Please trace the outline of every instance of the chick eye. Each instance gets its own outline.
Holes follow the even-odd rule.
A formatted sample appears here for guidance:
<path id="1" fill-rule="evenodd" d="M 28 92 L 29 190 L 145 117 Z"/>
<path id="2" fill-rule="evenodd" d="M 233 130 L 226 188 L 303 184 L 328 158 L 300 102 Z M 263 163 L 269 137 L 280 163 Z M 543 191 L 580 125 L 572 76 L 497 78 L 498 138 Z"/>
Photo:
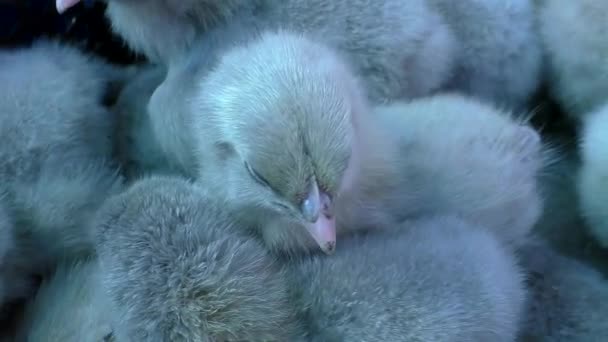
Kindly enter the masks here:
<path id="1" fill-rule="evenodd" d="M 244 162 L 246 168 L 250 176 L 257 182 L 261 185 L 262 185 L 266 187 L 271 188 L 271 187 L 268 181 L 266 180 L 258 173 L 246 162 Z"/>

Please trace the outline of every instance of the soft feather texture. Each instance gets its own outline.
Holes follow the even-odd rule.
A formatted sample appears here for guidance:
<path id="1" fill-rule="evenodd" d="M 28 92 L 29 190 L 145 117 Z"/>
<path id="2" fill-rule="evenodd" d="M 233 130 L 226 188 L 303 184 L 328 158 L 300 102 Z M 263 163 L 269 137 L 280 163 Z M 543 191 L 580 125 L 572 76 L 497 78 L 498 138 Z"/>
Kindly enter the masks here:
<path id="1" fill-rule="evenodd" d="M 185 1 L 177 0 L 108 0 L 107 14 L 110 19 L 114 31 L 123 37 L 131 48 L 142 53 L 150 60 L 157 63 L 166 64 L 186 53 L 199 35 L 214 27 L 233 19 L 237 13 L 241 14 L 268 0 L 249 0 L 245 1 L 237 0 L 189 0 Z"/>
<path id="2" fill-rule="evenodd" d="M 372 98 L 379 101 L 390 99 L 425 95 L 437 89 L 448 77 L 452 66 L 454 45 L 453 37 L 440 16 L 428 8 L 424 0 L 409 1 L 406 7 L 400 0 L 384 0 L 371 5 L 368 0 L 339 1 L 316 0 L 303 2 L 298 0 L 278 1 L 198 1 L 176 2 L 163 0 L 138 2 L 125 0 L 109 0 L 108 14 L 117 32 L 123 36 L 132 47 L 143 52 L 154 61 L 170 64 L 174 62 L 189 49 L 196 40 L 196 35 L 204 35 L 210 28 L 233 25 L 241 21 L 248 22 L 247 28 L 243 33 L 252 28 L 265 29 L 287 29 L 309 35 L 328 44 L 346 54 L 364 80 Z"/>
<path id="3" fill-rule="evenodd" d="M 116 310 L 115 321 L 115 333 L 117 340 L 153 341 L 262 341 L 291 341 L 299 331 L 288 303 L 286 282 L 272 259 L 258 242 L 237 234 L 228 213 L 228 204 L 184 180 L 157 176 L 136 183 L 124 193 L 110 199 L 98 213 L 96 221 L 96 238 L 104 285 Z"/>
<path id="4" fill-rule="evenodd" d="M 521 274 L 512 254 L 488 231 L 453 217 L 445 216 L 406 222 L 396 230 L 345 239 L 332 257 L 309 257 L 288 265 L 295 305 L 307 325 L 312 341 L 514 341 L 519 327 L 519 318 L 524 306 L 525 293 Z"/>
<path id="5" fill-rule="evenodd" d="M 475 99 L 453 94 L 445 94 L 409 102 L 377 107 L 373 115 L 383 130 L 383 138 L 398 149 L 389 153 L 385 150 L 379 150 L 374 154 L 389 154 L 383 165 L 363 161 L 358 180 L 352 190 L 343 194 L 336 214 L 341 230 L 350 230 L 390 226 L 408 218 L 424 215 L 450 213 L 458 214 L 493 231 L 505 241 L 511 244 L 519 244 L 523 242 L 540 215 L 542 205 L 537 187 L 537 173 L 543 162 L 543 154 L 538 133 L 523 121 L 508 112 L 503 112 Z"/>
<path id="6" fill-rule="evenodd" d="M 375 101 L 381 101 L 415 97 L 427 95 L 439 89 L 450 75 L 456 48 L 454 38 L 442 17 L 430 8 L 425 0 L 408 1 L 406 4 L 399 0 L 384 0 L 380 1 L 358 0 L 337 1 L 317 0 L 301 1 L 297 0 L 271 1 L 265 11 L 260 11 L 258 22 L 265 28 L 286 28 L 296 32 L 303 33 L 340 51 L 346 57 L 362 80 L 369 96 Z"/>
<path id="7" fill-rule="evenodd" d="M 437 9 L 454 34 L 456 48 L 454 53 L 455 63 L 453 78 L 448 84 L 446 88 L 462 92 L 510 109 L 524 109 L 540 84 L 542 48 L 536 27 L 534 8 L 531 0 L 458 0 L 428 0 L 432 8 Z"/>
<path id="8" fill-rule="evenodd" d="M 608 248 L 608 132 L 608 104 L 594 112 L 587 115 L 582 133 L 581 151 L 582 161 L 582 165 L 578 177 L 578 193 L 582 214 L 586 220 L 591 232 L 603 247 Z"/>
<path id="9" fill-rule="evenodd" d="M 0 51 L 0 81 L 5 90 L 0 93 L 0 112 L 2 116 L 0 130 L 3 141 L 2 158 L 4 162 L 1 170 L 3 175 L 30 175 L 38 166 L 39 160 L 45 156 L 57 157 L 58 159 L 92 157 L 108 157 L 112 152 L 112 137 L 110 133 L 115 121 L 112 114 L 100 105 L 108 82 L 108 67 L 99 61 L 80 53 L 77 49 L 47 41 L 39 41 L 29 48 Z"/>
<path id="10" fill-rule="evenodd" d="M 255 27 L 233 24 L 227 29 L 212 30 L 198 39 L 189 53 L 183 56 L 180 61 L 168 69 L 166 78 L 154 91 L 149 101 L 147 109 L 150 119 L 151 132 L 156 138 L 161 151 L 170 168 L 192 178 L 197 176 L 197 169 L 199 165 L 194 152 L 195 145 L 192 127 L 193 123 L 191 105 L 200 94 L 198 86 L 217 65 L 225 52 L 259 34 Z"/>
<path id="11" fill-rule="evenodd" d="M 90 254 L 93 249 L 89 228 L 90 219 L 107 196 L 119 192 L 122 188 L 122 184 L 115 171 L 102 161 L 88 161 L 84 159 L 68 160 L 60 162 L 45 162 L 34 180 L 19 179 L 10 184 L 11 196 L 18 228 L 17 234 L 24 256 L 48 264 L 65 257 Z"/>
<path id="12" fill-rule="evenodd" d="M 199 180 L 227 198 L 239 211 L 240 217 L 249 225 L 256 226 L 260 235 L 271 249 L 291 252 L 314 247 L 315 243 L 304 227 L 306 223 L 300 212 L 300 203 L 307 192 L 313 177 L 322 190 L 334 198 L 346 182 L 351 164 L 354 143 L 363 135 L 370 117 L 365 97 L 347 63 L 332 49 L 305 36 L 284 31 L 274 32 L 270 31 L 248 44 L 233 48 L 223 55 L 218 65 L 199 85 L 192 107 L 196 159 L 199 165 Z"/>
<path id="13" fill-rule="evenodd" d="M 608 15 L 608 3 L 604 1 L 590 0 L 538 0 L 537 5 L 539 29 L 547 59 L 549 83 L 548 84 L 554 96 L 570 116 L 576 118 L 587 115 L 606 102 L 608 91 L 608 41 L 605 34 L 608 29 L 608 23 L 605 19 Z"/>
<path id="14" fill-rule="evenodd" d="M 27 304 L 24 318 L 19 328 L 18 337 L 19 341 L 40 342 L 97 342 L 102 341 L 112 334 L 111 322 L 113 314 L 100 282 L 100 269 L 95 259 L 86 259 L 78 261 L 65 261 L 61 262 L 54 274 L 43 282 L 35 297 Z"/>
<path id="15" fill-rule="evenodd" d="M 608 335 L 608 324 L 605 319 L 608 314 L 608 280 L 588 266 L 576 261 L 557 254 L 541 242 L 533 242 L 521 249 L 520 256 L 521 264 L 525 271 L 528 279 L 529 297 L 521 337 L 521 341 L 540 341 L 553 342 L 561 341 L 584 342 L 602 342 Z"/>
<path id="16" fill-rule="evenodd" d="M 15 278 L 15 285 L 30 273 L 43 273 L 50 270 L 60 258 L 90 252 L 92 247 L 86 227 L 90 215 L 107 195 L 120 188 L 120 181 L 111 166 L 114 118 L 101 104 L 106 88 L 116 75 L 115 70 L 100 61 L 82 54 L 77 49 L 46 41 L 39 41 L 29 48 L 0 51 L 0 82 L 4 89 L 0 94 L 0 134 L 2 138 L 0 180 L 6 189 L 5 200 L 15 223 L 16 248 L 5 259 L 4 272 Z"/>

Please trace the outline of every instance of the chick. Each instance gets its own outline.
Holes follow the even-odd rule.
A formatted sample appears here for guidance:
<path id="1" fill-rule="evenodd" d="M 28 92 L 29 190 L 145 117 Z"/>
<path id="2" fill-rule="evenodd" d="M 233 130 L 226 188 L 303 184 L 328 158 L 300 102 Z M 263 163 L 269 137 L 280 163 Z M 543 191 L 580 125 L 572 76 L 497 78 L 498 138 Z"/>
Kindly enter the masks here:
<path id="1" fill-rule="evenodd" d="M 269 1 L 265 11 L 261 9 L 258 14 L 260 25 L 265 28 L 280 29 L 282 28 L 305 34 L 318 41 L 328 45 L 344 54 L 362 80 L 368 95 L 374 102 L 380 102 L 428 95 L 439 90 L 451 75 L 457 48 L 453 33 L 444 20 L 437 12 L 430 8 L 426 0 L 412 0 L 405 2 L 398 0 L 384 0 L 371 3 L 367 0 L 347 0 L 339 1 L 317 0 L 302 1 L 296 0 Z"/>
<path id="2" fill-rule="evenodd" d="M 323 251 L 330 253 L 334 250 L 336 237 L 334 206 L 341 188 L 348 186 L 356 159 L 354 145 L 365 145 L 361 139 L 370 116 L 364 93 L 344 60 L 333 50 L 304 36 L 284 31 L 268 31 L 250 43 L 233 48 L 224 54 L 216 67 L 198 86 L 197 95 L 192 101 L 195 153 L 199 166 L 199 180 L 229 200 L 236 207 L 245 227 L 255 227 L 270 249 L 290 252 L 310 249 L 317 243 Z"/>
<path id="3" fill-rule="evenodd" d="M 43 282 L 35 297 L 26 306 L 25 315 L 18 332 L 18 341 L 36 342 L 40 341 L 57 342 L 105 341 L 112 333 L 111 325 L 113 313 L 100 282 L 100 269 L 95 259 L 85 259 L 80 261 L 63 261 L 58 267 L 54 274 Z"/>
<path id="4" fill-rule="evenodd" d="M 582 133 L 582 138 L 580 149 L 582 160 L 582 164 L 578 176 L 578 193 L 582 214 L 588 225 L 592 234 L 604 248 L 608 248 L 608 156 L 607 152 L 608 146 L 608 137 L 606 133 L 608 129 L 608 104 L 593 112 L 587 115 Z"/>
<path id="5" fill-rule="evenodd" d="M 542 341 L 551 342 L 556 341 L 589 342 L 604 341 L 608 333 L 608 324 L 605 319 L 608 312 L 608 282 L 606 278 L 588 266 L 577 261 L 559 255 L 553 251 L 542 242 L 534 241 L 520 250 L 520 262 L 527 275 L 527 284 L 530 294 L 526 308 L 521 337 L 521 341 Z"/>
<path id="6" fill-rule="evenodd" d="M 330 257 L 313 256 L 288 265 L 294 303 L 307 325 L 311 341 L 513 341 L 518 331 L 520 315 L 523 311 L 525 300 L 523 277 L 512 254 L 488 231 L 451 216 L 439 216 L 406 222 L 396 229 L 344 239 L 336 254 Z"/>
<path id="7" fill-rule="evenodd" d="M 39 41 L 29 48 L 0 51 L 0 82 L 5 88 L 0 94 L 0 134 L 3 144 L 0 150 L 0 180 L 6 188 L 6 200 L 15 221 L 16 252 L 5 263 L 22 265 L 28 272 L 43 273 L 51 269 L 60 258 L 91 252 L 92 246 L 86 226 L 91 214 L 107 195 L 118 190 L 121 184 L 112 164 L 115 118 L 102 104 L 104 90 L 110 81 L 110 67 L 97 60 L 84 55 L 76 49 L 46 41 Z"/>
<path id="8" fill-rule="evenodd" d="M 521 109 L 526 108 L 531 97 L 538 88 L 541 78 L 541 63 L 542 49 L 535 23 L 534 7 L 531 0 L 518 0 L 506 2 L 502 0 L 466 0 L 462 1 L 442 0 L 429 0 L 431 7 L 440 13 L 454 33 L 457 48 L 455 52 L 455 68 L 452 74 L 453 78 L 446 87 L 510 109 Z"/>
<path id="9" fill-rule="evenodd" d="M 285 278 L 271 257 L 258 242 L 238 234 L 228 213 L 229 205 L 219 197 L 178 178 L 155 176 L 135 183 L 124 193 L 110 199 L 98 213 L 95 221 L 97 250 L 99 255 L 104 286 L 116 311 L 115 322 L 115 336 L 118 341 L 292 341 L 300 333 L 289 303 Z"/>
<path id="10" fill-rule="evenodd" d="M 608 91 L 608 43 L 605 34 L 608 29 L 608 23 L 605 19 L 608 15 L 608 3 L 604 1 L 588 0 L 573 1 L 565 0 L 545 0 L 537 1 L 538 23 L 544 49 L 547 58 L 548 84 L 555 98 L 572 118 L 579 118 L 595 110 L 605 102 Z M 563 42 L 567 38 L 567 45 Z"/>
<path id="11" fill-rule="evenodd" d="M 133 179 L 145 174 L 154 172 L 169 173 L 179 172 L 173 168 L 170 161 L 164 153 L 153 130 L 148 105 L 153 93 L 166 77 L 165 67 L 153 65 L 145 65 L 140 68 L 135 76 L 124 86 L 112 108 L 118 116 L 119 129 L 117 147 L 119 158 L 124 167 L 124 171 L 128 178 Z"/>
<path id="12" fill-rule="evenodd" d="M 130 47 L 137 52 L 143 52 L 146 57 L 153 62 L 163 64 L 169 63 L 173 58 L 177 58 L 186 53 L 198 35 L 202 34 L 211 28 L 233 19 L 236 14 L 248 11 L 267 1 L 268 0 L 250 0 L 246 1 L 234 0 L 188 0 L 184 1 L 168 0 L 107 0 L 107 15 L 110 19 L 114 31 L 124 38 Z M 57 11 L 61 14 L 78 3 L 82 0 L 56 0 Z"/>
<path id="13" fill-rule="evenodd" d="M 277 30 L 286 29 L 309 35 L 345 53 L 364 80 L 369 94 L 374 100 L 383 101 L 398 98 L 421 96 L 437 90 L 450 75 L 455 48 L 455 44 L 452 34 L 441 17 L 429 8 L 425 0 L 411 0 L 406 4 L 399 0 L 384 0 L 375 2 L 372 6 L 368 0 L 329 1 L 325 0 L 302 1 L 298 0 L 276 1 L 267 0 L 239 1 L 212 0 L 184 1 L 151 0 L 147 1 L 117 0 L 108 0 L 108 15 L 115 29 L 136 51 L 140 51 L 153 61 L 167 65 L 172 64 L 188 51 L 198 36 L 206 34 L 208 30 L 222 26 L 230 26 L 239 21 L 245 21 L 249 23 L 243 33 L 252 28 Z M 79 0 L 57 0 L 57 8 L 63 10 Z"/>
<path id="14" fill-rule="evenodd" d="M 100 61 L 83 54 L 75 48 L 61 45 L 55 42 L 42 40 L 27 48 L 0 50 L 0 80 L 5 89 L 0 95 L 1 132 L 3 139 L 2 157 L 3 163 L 1 170 L 3 175 L 30 175 L 44 155 L 60 159 L 90 157 L 105 158 L 111 155 L 113 142 L 111 134 L 115 120 L 112 114 L 101 105 L 106 88 L 110 80 L 108 72 L 111 68 Z"/>
<path id="15" fill-rule="evenodd" d="M 532 227 L 538 219 L 542 209 L 537 182 L 538 172 L 545 158 L 539 134 L 524 121 L 507 112 L 503 112 L 475 99 L 453 94 L 446 94 L 408 102 L 376 107 L 373 116 L 381 127 L 382 138 L 398 149 L 389 153 L 385 150 L 371 151 L 361 155 L 385 154 L 387 159 L 382 165 L 363 159 L 355 185 L 342 195 L 336 213 L 339 228 L 344 230 L 367 229 L 394 225 L 407 218 L 444 213 L 454 213 L 491 230 L 507 243 L 517 245 L 525 241 Z"/>
<path id="16" fill-rule="evenodd" d="M 227 29 L 210 30 L 206 35 L 199 37 L 189 53 L 183 56 L 179 63 L 168 68 L 166 77 L 152 94 L 147 107 L 151 132 L 156 139 L 159 147 L 171 170 L 175 170 L 189 178 L 195 178 L 197 174 L 198 162 L 194 152 L 195 146 L 192 127 L 193 125 L 191 104 L 199 94 L 198 85 L 217 64 L 224 52 L 247 41 L 250 37 L 259 35 L 257 29 L 235 23 Z"/>
<path id="17" fill-rule="evenodd" d="M 36 177 L 30 180 L 17 179 L 10 184 L 11 196 L 18 227 L 17 234 L 21 251 L 33 260 L 50 263 L 69 256 L 87 255 L 93 251 L 93 243 L 91 239 L 88 224 L 97 209 L 108 195 L 118 193 L 122 188 L 122 183 L 116 172 L 103 161 L 67 160 L 60 162 L 45 162 Z"/>

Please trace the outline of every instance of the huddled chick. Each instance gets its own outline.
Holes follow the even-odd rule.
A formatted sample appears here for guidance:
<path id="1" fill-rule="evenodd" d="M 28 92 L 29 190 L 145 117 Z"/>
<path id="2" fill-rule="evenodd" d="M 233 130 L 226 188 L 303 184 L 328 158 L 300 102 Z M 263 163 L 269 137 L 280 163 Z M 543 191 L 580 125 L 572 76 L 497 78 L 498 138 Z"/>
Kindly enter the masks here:
<path id="1" fill-rule="evenodd" d="M 93 245 L 86 227 L 89 218 L 106 196 L 120 189 L 120 181 L 112 163 L 114 138 L 114 115 L 102 106 L 105 91 L 111 83 L 120 79 L 120 72 L 96 58 L 84 55 L 77 49 L 48 41 L 37 41 L 32 47 L 0 50 L 0 82 L 4 87 L 0 95 L 0 132 L 3 144 L 0 150 L 0 180 L 4 187 L 2 199 L 13 226 L 11 251 L 3 260 L 3 266 L 0 270 L 0 280 L 17 279 L 30 274 L 42 274 L 51 271 L 59 259 L 91 253 Z"/>
<path id="2" fill-rule="evenodd" d="M 94 225 L 96 246 L 100 261 L 102 282 L 113 308 L 114 337 L 118 341 L 295 341 L 300 335 L 300 329 L 288 300 L 287 283 L 275 261 L 257 241 L 240 234 L 235 222 L 229 214 L 231 204 L 214 194 L 183 179 L 172 177 L 153 176 L 136 182 L 125 192 L 109 199 L 97 213 Z"/>
<path id="3" fill-rule="evenodd" d="M 401 226 L 379 233 L 346 238 L 332 257 L 317 256 L 303 259 L 288 266 L 293 298 L 300 317 L 305 323 L 311 341 L 515 341 L 526 297 L 522 273 L 512 252 L 485 228 L 476 226 L 452 216 L 439 216 L 405 222 Z"/>

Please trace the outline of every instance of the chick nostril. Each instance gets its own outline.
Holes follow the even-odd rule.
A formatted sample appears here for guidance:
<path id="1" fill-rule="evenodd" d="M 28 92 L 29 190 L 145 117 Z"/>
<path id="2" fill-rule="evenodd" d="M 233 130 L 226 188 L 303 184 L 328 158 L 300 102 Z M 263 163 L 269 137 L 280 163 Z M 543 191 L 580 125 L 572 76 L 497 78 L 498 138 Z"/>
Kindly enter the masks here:
<path id="1" fill-rule="evenodd" d="M 335 249 L 336 243 L 335 241 L 329 241 L 331 242 L 326 242 L 325 247 L 327 253 L 333 253 Z"/>

